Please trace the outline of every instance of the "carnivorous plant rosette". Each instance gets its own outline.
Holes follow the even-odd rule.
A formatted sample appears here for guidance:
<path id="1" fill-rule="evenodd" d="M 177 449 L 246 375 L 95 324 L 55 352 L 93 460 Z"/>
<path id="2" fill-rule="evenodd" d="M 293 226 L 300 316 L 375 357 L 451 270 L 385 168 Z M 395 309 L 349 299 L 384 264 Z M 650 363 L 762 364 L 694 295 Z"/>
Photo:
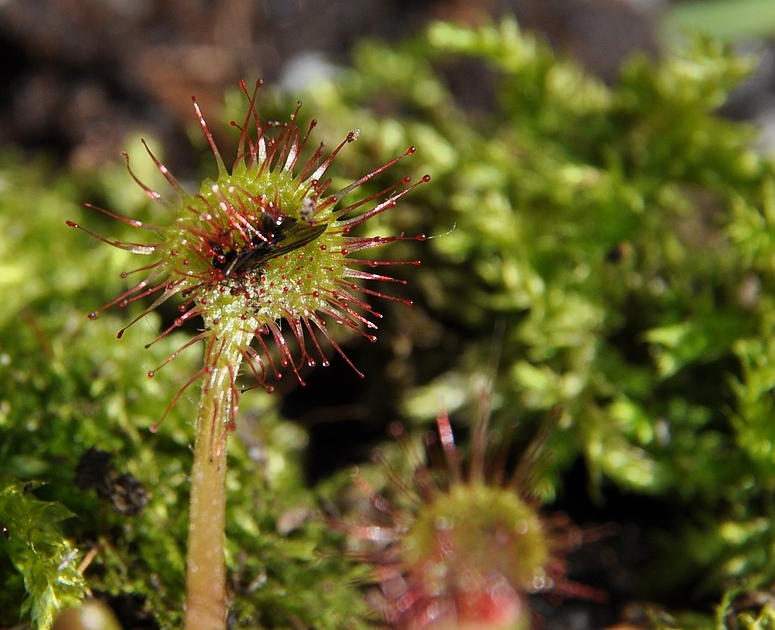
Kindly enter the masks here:
<path id="1" fill-rule="evenodd" d="M 181 296 L 180 316 L 156 338 L 156 342 L 192 318 L 202 317 L 202 330 L 164 362 L 162 367 L 191 345 L 203 340 L 206 352 L 202 368 L 187 381 L 170 403 L 169 410 L 192 383 L 204 379 L 195 441 L 187 574 L 186 628 L 222 628 L 225 621 L 224 567 L 221 540 L 223 536 L 223 483 L 226 437 L 235 424 L 240 392 L 236 383 L 243 359 L 260 385 L 271 391 L 268 376 L 280 377 L 282 368 L 290 365 L 302 385 L 301 365 L 328 364 L 320 339 L 326 340 L 357 371 L 329 331 L 326 320 L 341 324 L 373 341 L 374 319 L 381 317 L 367 301 L 367 296 L 396 299 L 361 284 L 366 281 L 404 282 L 378 272 L 378 266 L 417 263 L 354 258 L 359 252 L 400 240 L 426 238 L 419 236 L 364 237 L 351 234 L 352 229 L 392 207 L 418 184 L 430 180 L 428 175 L 412 185 L 409 177 L 349 205 L 339 205 L 341 199 L 415 151 L 414 147 L 334 193 L 329 191 L 332 181 L 326 172 L 345 145 L 356 140 L 360 131 L 354 130 L 327 155 L 322 142 L 308 157 L 302 156 L 316 121 L 303 133 L 297 125 L 300 103 L 288 122 L 262 121 L 255 105 L 260 82 L 251 94 L 242 82 L 241 87 L 250 102 L 244 124 L 231 123 L 240 130 L 237 157 L 229 173 L 195 100 L 195 111 L 218 165 L 218 179 L 204 181 L 198 193 L 191 196 L 148 149 L 151 157 L 178 197 L 173 202 L 141 183 L 126 163 L 132 176 L 150 198 L 166 207 L 173 216 L 168 226 L 156 226 L 84 204 L 111 217 L 155 234 L 158 240 L 150 243 L 123 243 L 86 231 L 112 246 L 155 258 L 151 263 L 134 271 L 146 277 L 89 316 L 93 319 L 110 306 L 122 307 L 155 295 L 155 299 L 127 327 L 175 296 Z M 286 333 L 289 329 L 298 351 L 293 350 Z M 278 349 L 276 359 L 269 350 L 272 344 Z M 70 227 L 85 229 L 70 221 Z"/>
<path id="2" fill-rule="evenodd" d="M 381 317 L 357 292 L 392 299 L 356 283 L 363 280 L 400 281 L 362 268 L 407 263 L 350 258 L 351 254 L 407 238 L 403 235 L 384 237 L 350 237 L 351 229 L 391 207 L 418 184 L 408 186 L 410 177 L 352 205 L 336 207 L 342 198 L 414 151 L 415 147 L 336 192 L 326 194 L 332 180 L 325 174 L 343 146 L 358 139 L 359 130 L 354 130 L 324 159 L 323 143 L 302 163 L 302 153 L 317 122 L 313 120 L 303 137 L 296 123 L 300 102 L 289 122 L 261 121 L 255 104 L 258 87 L 250 96 L 243 81 L 240 86 L 249 98 L 248 116 L 240 128 L 239 151 L 230 174 L 227 169 L 195 100 L 193 105 L 218 165 L 218 181 L 204 180 L 198 194 L 191 196 L 149 150 L 150 155 L 179 198 L 173 203 L 132 176 L 151 198 L 175 214 L 171 225 L 159 226 L 123 217 L 89 204 L 83 204 L 126 223 L 154 233 L 162 239 L 156 243 L 122 243 L 88 232 L 114 247 L 156 258 L 154 262 L 131 273 L 146 272 L 146 278 L 90 315 L 92 319 L 114 304 L 121 307 L 153 295 L 158 295 L 123 331 L 175 295 L 182 295 L 181 314 L 157 341 L 188 320 L 200 316 L 205 320 L 204 330 L 187 343 L 185 348 L 201 340 L 208 341 L 207 360 L 196 378 L 206 374 L 208 364 L 234 351 L 248 362 L 259 383 L 272 390 L 266 383 L 268 366 L 276 377 L 282 376 L 269 355 L 265 339 L 271 340 L 281 352 L 281 367 L 290 364 L 301 382 L 298 367 L 302 361 L 315 366 L 316 360 L 304 341 L 309 336 L 323 365 L 329 364 L 317 340 L 318 332 L 355 368 L 331 335 L 321 314 L 375 341 L 375 337 L 360 328 L 377 329 L 371 318 Z M 300 357 L 295 361 L 282 329 L 281 320 L 285 320 L 299 345 Z M 382 200 L 361 214 L 346 216 L 376 200 Z M 240 359 L 228 361 L 236 375 Z M 256 139 L 250 137 L 249 126 L 255 126 Z M 280 130 L 273 138 L 269 133 L 275 128 Z M 258 350 L 249 344 L 255 338 Z M 423 240 L 423 234 L 409 238 Z"/>
<path id="3" fill-rule="evenodd" d="M 581 544 L 608 533 L 606 526 L 593 530 L 580 530 L 564 514 L 544 515 L 530 486 L 532 470 L 547 433 L 538 434 L 509 478 L 505 471 L 509 441 L 503 442 L 500 449 L 490 453 L 489 412 L 484 413 L 476 426 L 468 465 L 464 467 L 446 412 L 437 417 L 437 434 L 427 434 L 426 446 L 432 463 L 426 464 L 408 441 L 397 423 L 392 429 L 412 461 L 420 460 L 410 485 L 387 465 L 378 451 L 376 457 L 387 469 L 391 498 L 378 494 L 356 470 L 352 477 L 372 508 L 355 523 L 332 518 L 333 527 L 349 534 L 363 550 L 356 555 L 373 566 L 372 579 L 379 588 L 372 599 L 386 627 L 398 630 L 529 630 L 540 625 L 529 600 L 534 593 L 557 599 L 567 596 L 604 601 L 605 593 L 567 579 L 567 554 Z"/>

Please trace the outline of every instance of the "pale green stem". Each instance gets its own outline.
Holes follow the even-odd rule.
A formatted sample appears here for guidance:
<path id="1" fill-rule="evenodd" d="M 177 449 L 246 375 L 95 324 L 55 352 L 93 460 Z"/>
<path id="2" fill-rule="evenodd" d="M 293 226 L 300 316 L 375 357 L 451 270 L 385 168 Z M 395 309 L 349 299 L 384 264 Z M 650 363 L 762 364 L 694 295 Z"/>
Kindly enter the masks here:
<path id="1" fill-rule="evenodd" d="M 186 593 L 184 630 L 227 630 L 226 579 L 224 554 L 227 442 L 226 437 L 237 397 L 233 381 L 243 358 L 238 349 L 248 342 L 238 333 L 228 345 L 213 338 L 206 349 L 204 382 L 195 433 L 194 458 L 191 479 L 191 491 L 186 572 Z"/>

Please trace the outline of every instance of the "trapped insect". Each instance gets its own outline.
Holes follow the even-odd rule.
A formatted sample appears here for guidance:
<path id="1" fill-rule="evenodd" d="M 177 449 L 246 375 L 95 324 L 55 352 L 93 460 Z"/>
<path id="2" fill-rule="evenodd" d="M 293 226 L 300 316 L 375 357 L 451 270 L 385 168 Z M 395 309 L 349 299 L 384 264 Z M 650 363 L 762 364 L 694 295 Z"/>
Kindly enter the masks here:
<path id="1" fill-rule="evenodd" d="M 212 244 L 213 253 L 212 266 L 220 270 L 225 278 L 237 278 L 253 271 L 269 260 L 300 248 L 314 240 L 326 230 L 328 223 L 322 223 L 312 225 L 301 223 L 296 219 L 282 214 L 276 219 L 269 212 L 264 212 L 261 217 L 261 227 L 255 228 L 252 238 L 243 246 L 225 250 L 224 245 Z"/>

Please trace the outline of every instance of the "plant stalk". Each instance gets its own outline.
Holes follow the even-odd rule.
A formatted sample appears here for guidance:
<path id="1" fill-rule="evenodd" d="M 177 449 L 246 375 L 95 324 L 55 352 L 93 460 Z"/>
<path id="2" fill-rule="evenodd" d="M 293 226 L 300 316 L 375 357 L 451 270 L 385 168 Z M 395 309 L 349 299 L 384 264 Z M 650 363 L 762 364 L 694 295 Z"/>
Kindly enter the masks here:
<path id="1" fill-rule="evenodd" d="M 184 620 L 184 630 L 227 630 L 226 575 L 224 552 L 227 452 L 227 434 L 238 403 L 238 393 L 233 386 L 233 377 L 239 368 L 242 357 L 239 351 L 241 339 L 231 339 L 228 345 L 212 338 L 206 350 L 204 377 L 199 413 L 196 425 L 192 473 L 186 570 L 186 594 Z"/>

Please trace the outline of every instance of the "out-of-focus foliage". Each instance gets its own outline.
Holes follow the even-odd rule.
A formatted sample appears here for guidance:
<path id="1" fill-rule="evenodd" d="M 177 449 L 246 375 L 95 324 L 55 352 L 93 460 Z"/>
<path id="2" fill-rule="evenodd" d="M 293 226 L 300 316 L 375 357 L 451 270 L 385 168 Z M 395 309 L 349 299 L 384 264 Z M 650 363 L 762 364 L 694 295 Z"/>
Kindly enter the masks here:
<path id="1" fill-rule="evenodd" d="M 334 85 L 318 85 L 311 93 L 315 113 L 329 123 L 334 112 L 361 125 L 364 154 L 418 144 L 436 184 L 418 190 L 410 201 L 418 209 L 400 214 L 401 228 L 418 225 L 430 233 L 452 232 L 432 241 L 419 275 L 423 309 L 463 341 L 457 367 L 439 374 L 431 384 L 407 392 L 405 413 L 421 420 L 432 416 L 440 399 L 451 409 L 464 404 L 459 388 L 484 370 L 497 321 L 506 324 L 496 402 L 505 414 L 539 418 L 555 404 L 562 404 L 566 413 L 553 443 L 557 475 L 582 453 L 596 483 L 605 479 L 629 490 L 647 493 L 673 492 L 684 498 L 718 502 L 721 488 L 750 468 L 750 456 L 738 446 L 747 441 L 744 427 L 766 418 L 766 397 L 767 377 L 761 373 L 768 326 L 772 269 L 767 215 L 772 199 L 772 166 L 751 148 L 752 130 L 714 115 L 728 93 L 752 68 L 752 60 L 735 57 L 718 44 L 703 41 L 655 66 L 640 57 L 627 64 L 617 85 L 611 89 L 554 56 L 542 45 L 508 22 L 476 32 L 443 24 L 432 28 L 425 42 L 397 50 L 364 44 L 356 66 Z M 456 105 L 437 66 L 454 75 L 464 59 L 481 59 L 480 73 L 491 75 L 497 96 L 493 111 L 466 116 Z M 382 105 L 376 115 L 365 105 Z"/>
<path id="2" fill-rule="evenodd" d="M 775 32 L 775 12 L 769 0 L 693 0 L 689 2 L 675 3 L 667 8 L 661 21 L 661 29 L 666 38 L 680 37 L 688 32 L 701 32 L 707 35 L 733 41 L 762 37 L 771 37 Z"/>
<path id="3" fill-rule="evenodd" d="M 441 403 L 463 418 L 475 403 L 497 328 L 505 327 L 494 397 L 497 418 L 531 427 L 557 403 L 566 413 L 549 444 L 553 459 L 542 487 L 548 501 L 561 491 L 561 477 L 582 456 L 597 493 L 614 484 L 621 491 L 661 497 L 665 506 L 691 516 L 671 524 L 658 540 L 663 552 L 654 563 L 655 589 L 686 588 L 690 582 L 715 593 L 732 584 L 772 585 L 772 498 L 775 446 L 773 415 L 773 323 L 775 182 L 773 164 L 753 148 L 754 129 L 721 118 L 716 112 L 731 91 L 753 68 L 756 60 L 733 55 L 730 48 L 702 38 L 655 64 L 638 56 L 626 64 L 617 83 L 610 87 L 587 75 L 508 21 L 476 31 L 441 23 L 431 28 L 426 39 L 395 48 L 365 42 L 358 51 L 355 70 L 345 70 L 335 84 L 317 84 L 310 90 L 311 110 L 328 125 L 337 114 L 341 129 L 357 120 L 364 140 L 356 162 L 415 143 L 434 182 L 411 196 L 413 208 L 393 217 L 394 229 L 446 235 L 429 242 L 420 271 L 405 275 L 421 292 L 407 327 L 396 327 L 406 365 L 395 373 L 413 376 L 402 401 L 405 415 L 426 423 Z M 495 100 L 466 113 L 457 105 L 449 85 L 464 93 L 467 82 L 473 88 L 494 85 Z M 454 367 L 432 358 L 449 347 L 458 351 Z"/>
<path id="4" fill-rule="evenodd" d="M 87 630 L 91 628 L 99 628 L 99 630 L 120 630 L 121 627 L 111 609 L 105 604 L 98 600 L 92 599 L 87 599 L 77 606 L 69 608 L 60 614 L 56 619 L 53 630 Z"/>
<path id="5" fill-rule="evenodd" d="M 401 268 L 413 306 L 380 304 L 385 316 L 375 369 L 359 365 L 368 379 L 399 393 L 400 404 L 391 412 L 418 426 L 430 421 L 442 403 L 459 423 L 472 416 L 495 338 L 502 345 L 493 396 L 496 425 L 521 419 L 517 437 L 531 434 L 554 404 L 565 410 L 547 449 L 552 454 L 539 487 L 547 501 L 563 494 L 562 477 L 581 458 L 590 474 L 592 492 L 604 495 L 607 487 L 652 497 L 683 518 L 664 527 L 651 571 L 659 580 L 642 579 L 643 598 L 663 589 L 768 589 L 773 583 L 775 456 L 773 325 L 775 314 L 775 169 L 752 145 L 754 131 L 714 113 L 754 63 L 704 39 L 656 63 L 634 57 L 613 87 L 592 78 L 507 20 L 478 30 L 437 23 L 425 36 L 395 47 L 365 41 L 356 51 L 353 68 L 310 88 L 301 114 L 319 119 L 316 136 L 335 140 L 357 125 L 361 138 L 338 157 L 343 180 L 418 145 L 412 170 L 434 178 L 368 229 L 445 234 L 424 244 L 400 243 L 384 255 L 393 260 L 423 258 L 423 266 Z M 88 181 L 49 177 L 45 165 L 25 164 L 6 150 L 0 162 L 0 432 L 0 471 L 21 480 L 46 481 L 34 494 L 74 512 L 57 544 L 78 547 L 77 563 L 94 552 L 84 576 L 92 591 L 132 600 L 136 613 L 169 628 L 179 624 L 188 483 L 191 402 L 184 398 L 154 436 L 147 432 L 199 360 L 193 349 L 149 379 L 146 375 L 185 341 L 180 333 L 142 350 L 155 335 L 143 323 L 114 339 L 126 319 L 112 313 L 90 323 L 85 314 L 109 300 L 120 288 L 119 272 L 133 268 L 126 255 L 65 227 L 64 219 L 82 220 L 76 201 L 86 199 L 140 219 L 149 217 L 134 182 L 111 166 Z M 230 458 L 228 552 L 235 627 L 355 627 L 363 624 L 367 608 L 354 584 L 364 571 L 337 551 L 339 541 L 320 518 L 299 466 L 306 435 L 276 417 L 274 397 L 246 393 Z M 122 515 L 72 483 L 79 458 L 93 445 L 112 454 L 117 470 L 131 472 L 153 497 L 136 518 Z M 17 572 L 2 572 L 0 590 L 12 602 L 24 597 Z M 288 112 L 294 98 L 263 96 L 269 118 Z M 120 228 L 91 214 L 90 227 L 121 240 Z M 742 627 L 770 627 L 747 612 L 737 616 Z M 1 609 L 0 625 L 16 624 L 19 611 Z M 449 86 L 474 106 L 464 110 Z M 718 626 L 709 616 L 700 618 L 699 627 Z M 245 103 L 228 113 L 239 120 Z"/>

